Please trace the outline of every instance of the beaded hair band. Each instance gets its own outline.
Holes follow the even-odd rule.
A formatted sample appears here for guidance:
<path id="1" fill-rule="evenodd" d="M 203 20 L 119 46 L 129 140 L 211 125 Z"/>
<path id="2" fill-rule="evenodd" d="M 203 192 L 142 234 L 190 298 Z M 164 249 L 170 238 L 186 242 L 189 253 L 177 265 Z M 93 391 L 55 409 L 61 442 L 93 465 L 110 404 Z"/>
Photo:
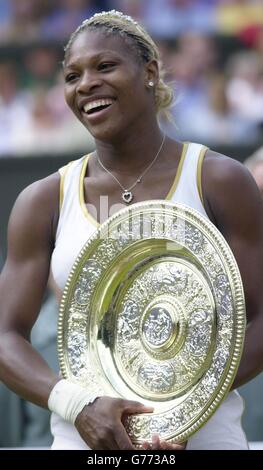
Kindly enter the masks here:
<path id="1" fill-rule="evenodd" d="M 96 13 L 91 17 L 83 21 L 83 25 L 93 22 L 93 20 L 99 19 L 101 17 L 114 17 L 121 20 L 124 20 L 131 23 L 137 27 L 139 27 L 139 25 L 131 16 L 123 14 L 122 12 L 115 10 L 112 10 L 108 11 L 103 11 L 99 13 Z"/>

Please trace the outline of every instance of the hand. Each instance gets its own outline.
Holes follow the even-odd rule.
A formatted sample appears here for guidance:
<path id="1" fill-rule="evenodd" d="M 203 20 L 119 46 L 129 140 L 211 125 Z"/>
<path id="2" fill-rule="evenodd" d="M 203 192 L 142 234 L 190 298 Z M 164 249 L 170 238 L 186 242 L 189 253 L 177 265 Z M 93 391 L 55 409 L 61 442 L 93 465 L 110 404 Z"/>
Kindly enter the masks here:
<path id="1" fill-rule="evenodd" d="M 152 437 L 152 443 L 146 442 L 143 443 L 142 448 L 146 450 L 185 450 L 187 443 L 187 441 L 182 443 L 177 442 L 165 441 L 161 441 L 159 435 L 155 433 Z"/>
<path id="2" fill-rule="evenodd" d="M 122 421 L 127 415 L 139 413 L 151 413 L 154 408 L 146 407 L 138 402 L 107 397 L 101 397 L 96 399 L 93 403 L 85 406 L 75 421 L 75 425 L 80 435 L 90 448 L 94 450 L 133 450 L 135 449 L 126 431 Z"/>

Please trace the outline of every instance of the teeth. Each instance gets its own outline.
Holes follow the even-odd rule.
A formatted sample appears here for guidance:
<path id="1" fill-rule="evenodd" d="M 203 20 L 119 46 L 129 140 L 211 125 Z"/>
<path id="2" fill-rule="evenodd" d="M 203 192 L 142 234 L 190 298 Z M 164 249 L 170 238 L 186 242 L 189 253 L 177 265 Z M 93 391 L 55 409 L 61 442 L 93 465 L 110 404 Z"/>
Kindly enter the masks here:
<path id="1" fill-rule="evenodd" d="M 106 98 L 108 99 L 102 99 L 90 102 L 84 105 L 83 108 L 86 113 L 95 108 L 103 106 L 112 104 L 113 101 L 114 100 Z"/>

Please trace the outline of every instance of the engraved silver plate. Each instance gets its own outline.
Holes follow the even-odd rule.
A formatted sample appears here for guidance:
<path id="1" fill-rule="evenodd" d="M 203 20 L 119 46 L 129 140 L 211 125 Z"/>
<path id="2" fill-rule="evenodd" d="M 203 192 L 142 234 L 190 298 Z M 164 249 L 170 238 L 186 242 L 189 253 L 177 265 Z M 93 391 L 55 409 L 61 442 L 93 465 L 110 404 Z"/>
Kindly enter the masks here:
<path id="1" fill-rule="evenodd" d="M 162 439 L 184 441 L 204 424 L 214 412 L 227 394 L 234 379 L 241 356 L 245 332 L 245 304 L 241 278 L 233 255 L 225 240 L 213 224 L 192 209 L 185 206 L 164 201 L 148 201 L 130 206 L 108 219 L 87 242 L 75 262 L 64 291 L 60 309 L 58 341 L 59 358 L 63 376 L 88 388 L 91 393 L 135 400 L 154 407 L 154 413 L 130 416 L 125 423 L 127 431 L 136 445 L 150 439 L 152 434 L 157 432 Z"/>

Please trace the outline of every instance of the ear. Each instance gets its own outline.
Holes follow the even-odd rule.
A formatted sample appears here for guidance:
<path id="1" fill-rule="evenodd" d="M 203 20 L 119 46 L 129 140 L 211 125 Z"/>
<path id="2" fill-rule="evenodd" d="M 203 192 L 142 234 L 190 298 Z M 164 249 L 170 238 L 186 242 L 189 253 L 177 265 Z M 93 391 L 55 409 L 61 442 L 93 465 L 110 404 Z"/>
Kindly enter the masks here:
<path id="1" fill-rule="evenodd" d="M 145 83 L 147 88 L 156 86 L 159 80 L 159 69 L 158 62 L 154 59 L 153 59 L 146 64 L 145 69 Z"/>

